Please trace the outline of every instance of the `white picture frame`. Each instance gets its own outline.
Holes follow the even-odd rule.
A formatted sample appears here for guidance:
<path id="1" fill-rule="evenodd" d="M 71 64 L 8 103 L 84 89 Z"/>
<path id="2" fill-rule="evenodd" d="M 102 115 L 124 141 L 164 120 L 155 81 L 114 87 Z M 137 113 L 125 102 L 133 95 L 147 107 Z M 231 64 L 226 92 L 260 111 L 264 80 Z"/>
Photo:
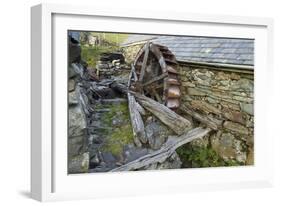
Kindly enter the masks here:
<path id="1" fill-rule="evenodd" d="M 273 75 L 272 57 L 273 45 L 272 37 L 273 21 L 267 18 L 193 14 L 171 12 L 168 16 L 165 12 L 157 11 L 149 11 L 103 8 L 50 4 L 41 4 L 31 8 L 32 70 L 32 80 L 31 91 L 32 95 L 31 106 L 32 110 L 31 149 L 31 197 L 37 200 L 44 201 L 78 199 L 143 194 L 177 192 L 220 190 L 250 187 L 268 187 L 273 185 L 273 164 L 272 160 L 273 152 L 273 137 L 269 130 L 268 116 L 266 108 L 270 108 L 270 97 L 264 98 L 267 92 L 272 85 L 270 79 Z M 191 169 L 139 172 L 129 172 L 100 174 L 67 175 L 66 146 L 67 136 L 65 136 L 67 128 L 67 98 L 65 98 L 67 85 L 66 81 L 67 63 L 67 33 L 69 29 L 78 30 L 113 31 L 120 32 L 195 35 L 208 36 L 243 37 L 255 39 L 255 165 L 244 167 Z M 173 29 L 165 31 L 165 26 Z"/>

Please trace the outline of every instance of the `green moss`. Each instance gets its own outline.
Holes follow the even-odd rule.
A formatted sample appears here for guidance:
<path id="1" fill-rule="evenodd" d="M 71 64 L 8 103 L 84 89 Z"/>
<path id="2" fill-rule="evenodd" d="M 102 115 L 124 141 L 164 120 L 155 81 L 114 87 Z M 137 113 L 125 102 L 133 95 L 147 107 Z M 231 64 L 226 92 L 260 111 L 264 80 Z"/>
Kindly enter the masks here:
<path id="1" fill-rule="evenodd" d="M 187 144 L 177 149 L 177 152 L 180 157 L 180 158 L 183 163 L 183 167 L 190 168 L 190 167 L 194 168 L 209 167 L 230 166 L 235 166 L 242 165 L 237 162 L 238 161 L 232 160 L 228 161 L 224 161 L 212 148 L 208 147 L 191 146 L 191 144 Z"/>
<path id="2" fill-rule="evenodd" d="M 117 156 L 121 154 L 123 150 L 124 145 L 126 145 L 132 143 L 133 140 L 132 131 L 131 125 L 127 124 L 122 127 L 114 129 L 114 130 L 111 135 L 110 134 L 108 140 L 103 150 L 111 152 L 112 154 Z"/>
<path id="3" fill-rule="evenodd" d="M 128 144 L 133 143 L 133 136 L 131 124 L 129 118 L 129 114 L 128 107 L 127 103 L 119 103 L 121 104 L 108 105 L 104 105 L 101 107 L 110 109 L 110 111 L 103 114 L 102 119 L 102 123 L 104 126 L 112 128 L 112 130 L 111 131 L 107 130 L 105 132 L 106 140 L 102 150 L 105 151 L 111 152 L 112 154 L 117 156 L 121 154 L 123 150 L 124 145 Z M 121 123 L 117 125 L 112 125 L 113 120 L 117 120 Z"/>

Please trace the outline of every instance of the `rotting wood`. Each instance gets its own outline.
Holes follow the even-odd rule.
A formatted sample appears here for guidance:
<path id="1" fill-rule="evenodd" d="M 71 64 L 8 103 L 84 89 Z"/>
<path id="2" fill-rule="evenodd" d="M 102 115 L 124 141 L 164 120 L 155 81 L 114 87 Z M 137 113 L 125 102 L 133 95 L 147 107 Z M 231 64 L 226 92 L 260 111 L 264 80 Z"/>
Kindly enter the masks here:
<path id="1" fill-rule="evenodd" d="M 164 105 L 157 102 L 152 99 L 140 94 L 133 92 L 129 92 L 132 93 L 136 98 L 137 102 L 139 102 L 143 107 L 149 111 L 154 115 L 167 126 L 172 129 L 175 133 L 179 135 L 183 133 L 189 129 L 191 129 L 191 122 L 177 114 L 173 111 Z"/>
<path id="2" fill-rule="evenodd" d="M 150 49 L 154 54 L 157 58 L 160 66 L 162 69 L 162 70 L 164 74 L 167 70 L 167 65 L 161 51 L 160 50 L 157 45 L 153 44 L 152 44 Z"/>
<path id="3" fill-rule="evenodd" d="M 202 138 L 203 137 L 211 131 L 211 129 L 209 128 L 204 128 L 198 127 L 187 132 L 180 136 L 176 137 L 169 137 L 166 143 L 158 150 L 149 154 L 143 156 L 135 160 L 117 168 L 116 168 L 110 171 L 112 172 L 119 171 L 127 171 L 136 170 L 144 167 L 154 163 L 161 163 L 163 162 L 174 153 L 177 148 L 181 146 L 198 138 Z"/>
<path id="4" fill-rule="evenodd" d="M 149 41 L 148 41 L 145 46 L 145 51 L 142 64 L 141 71 L 139 79 L 140 83 L 141 81 L 142 83 L 143 79 L 145 72 L 146 67 L 149 53 L 149 48 L 150 44 Z"/>
<path id="5" fill-rule="evenodd" d="M 198 121 L 204 124 L 212 129 L 217 130 L 221 127 L 222 127 L 222 121 L 220 121 L 216 119 L 215 118 L 200 114 L 197 112 L 196 112 L 190 108 L 189 108 L 185 105 L 181 105 L 180 110 L 182 112 L 187 114 L 191 116 Z"/>
<path id="6" fill-rule="evenodd" d="M 130 118 L 133 132 L 134 142 L 137 147 L 141 147 L 142 143 L 146 143 L 147 141 L 146 135 L 145 133 L 144 124 L 141 116 L 139 110 L 138 104 L 135 99 L 135 97 L 131 95 L 128 91 L 128 89 L 126 89 L 127 93 L 128 103 Z M 130 87 L 132 79 L 133 76 L 136 82 L 136 80 L 134 76 L 134 68 L 132 64 L 132 69 L 129 76 L 128 87 Z"/>
<path id="7" fill-rule="evenodd" d="M 146 135 L 145 133 L 144 124 L 141 116 L 137 108 L 136 103 L 135 97 L 128 93 L 128 103 L 130 116 L 134 139 L 135 144 L 140 147 L 141 145 L 141 143 L 146 143 L 147 141 Z"/>
<path id="8" fill-rule="evenodd" d="M 136 103 L 136 107 L 140 114 L 142 115 L 146 115 L 146 112 L 144 108 L 137 102 Z"/>
<path id="9" fill-rule="evenodd" d="M 131 65 L 132 69 L 131 70 L 132 74 L 130 76 L 128 84 L 128 88 L 129 88 L 131 81 L 130 81 L 132 77 L 134 78 L 134 82 L 136 82 L 138 79 L 137 74 L 136 74 L 134 65 L 133 64 Z"/>

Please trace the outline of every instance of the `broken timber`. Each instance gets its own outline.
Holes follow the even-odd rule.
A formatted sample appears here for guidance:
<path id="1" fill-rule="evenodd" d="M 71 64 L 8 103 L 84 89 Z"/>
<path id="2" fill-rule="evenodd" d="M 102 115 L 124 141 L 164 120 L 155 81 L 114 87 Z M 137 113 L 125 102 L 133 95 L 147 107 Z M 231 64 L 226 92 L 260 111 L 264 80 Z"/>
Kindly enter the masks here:
<path id="1" fill-rule="evenodd" d="M 140 113 L 138 107 L 137 103 L 134 96 L 132 96 L 128 91 L 127 93 L 128 101 L 128 105 L 129 109 L 130 117 L 133 133 L 134 141 L 136 145 L 136 146 L 141 147 L 142 143 L 146 143 L 147 141 L 146 135 L 145 133 L 144 124 Z M 132 76 L 133 76 L 134 71 L 132 68 L 132 70 L 129 77 L 128 88 L 130 85 Z"/>
<path id="2" fill-rule="evenodd" d="M 198 121 L 204 124 L 210 128 L 216 130 L 218 130 L 218 128 L 222 127 L 222 121 L 219 120 L 209 116 L 200 114 L 201 113 L 196 112 L 192 109 L 185 105 L 181 105 L 180 110 L 182 112 L 187 114 L 191 116 Z"/>
<path id="3" fill-rule="evenodd" d="M 182 134 L 183 133 L 189 129 L 191 129 L 191 122 L 184 118 L 179 115 L 164 105 L 157 102 L 152 99 L 140 94 L 133 92 L 129 92 L 134 95 L 138 103 L 153 114 L 154 115 L 167 126 L 171 129 L 178 135 Z"/>
<path id="4" fill-rule="evenodd" d="M 207 128 L 206 129 L 199 127 L 198 127 L 187 132 L 180 136 L 176 137 L 169 137 L 167 141 L 162 147 L 162 148 L 156 151 L 149 154 L 143 156 L 135 160 L 117 168 L 116 168 L 110 171 L 112 172 L 117 171 L 125 171 L 136 170 L 144 167 L 154 163 L 161 163 L 163 162 L 174 153 L 177 148 L 189 142 L 198 138 L 202 138 L 203 137 L 211 131 L 211 129 Z"/>

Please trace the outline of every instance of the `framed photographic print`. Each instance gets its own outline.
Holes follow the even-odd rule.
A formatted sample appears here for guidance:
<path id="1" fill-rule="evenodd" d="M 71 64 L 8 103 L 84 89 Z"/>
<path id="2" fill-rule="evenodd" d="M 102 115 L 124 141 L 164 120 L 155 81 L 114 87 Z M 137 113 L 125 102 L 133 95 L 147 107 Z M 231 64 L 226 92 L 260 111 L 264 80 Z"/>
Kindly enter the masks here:
<path id="1" fill-rule="evenodd" d="M 64 5 L 42 4 L 32 8 L 32 155 L 32 173 L 31 192 L 33 198 L 42 201 L 104 197 L 127 195 L 220 189 L 271 186 L 272 176 L 272 136 L 270 136 L 267 120 L 267 109 L 270 104 L 266 97 L 266 91 L 271 87 L 270 78 L 272 71 L 272 20 L 264 18 L 219 16 L 172 13 L 168 16 L 160 12 L 110 10 L 106 8 L 73 7 Z"/>

